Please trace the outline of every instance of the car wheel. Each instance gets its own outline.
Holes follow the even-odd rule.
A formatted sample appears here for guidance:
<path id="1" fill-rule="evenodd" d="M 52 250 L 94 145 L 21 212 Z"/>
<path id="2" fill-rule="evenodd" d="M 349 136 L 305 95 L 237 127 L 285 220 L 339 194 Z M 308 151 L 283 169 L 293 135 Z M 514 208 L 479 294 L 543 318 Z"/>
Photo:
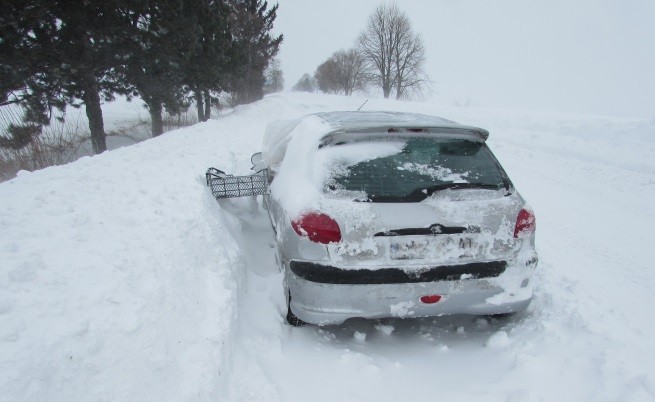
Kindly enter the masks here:
<path id="1" fill-rule="evenodd" d="M 294 315 L 290 308 L 290 304 L 291 298 L 290 292 L 289 292 L 287 300 L 287 312 L 286 319 L 288 324 L 295 327 L 301 326 L 307 324 Z"/>
<path id="2" fill-rule="evenodd" d="M 510 312 L 506 313 L 490 314 L 483 316 L 489 319 L 500 319 L 498 320 L 508 319 L 515 316 L 516 314 L 516 312 Z"/>

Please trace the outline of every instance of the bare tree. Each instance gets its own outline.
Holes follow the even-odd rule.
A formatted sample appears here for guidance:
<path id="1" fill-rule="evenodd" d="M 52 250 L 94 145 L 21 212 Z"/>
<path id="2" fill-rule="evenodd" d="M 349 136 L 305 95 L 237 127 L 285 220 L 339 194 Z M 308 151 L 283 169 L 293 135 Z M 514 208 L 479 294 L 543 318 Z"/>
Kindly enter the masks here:
<path id="1" fill-rule="evenodd" d="M 324 93 L 338 93 L 339 89 L 336 76 L 337 76 L 336 70 L 337 70 L 336 64 L 332 57 L 327 60 L 318 66 L 314 76 L 315 81 L 319 90 Z"/>
<path id="2" fill-rule="evenodd" d="M 292 91 L 301 92 L 315 92 L 316 85 L 313 78 L 309 74 L 305 73 L 299 80 L 291 89 Z"/>
<path id="3" fill-rule="evenodd" d="M 337 51 L 327 60 L 318 67 L 315 76 L 319 89 L 324 92 L 329 93 L 337 93 L 342 92 L 349 97 L 354 91 L 364 89 L 366 85 L 366 71 L 363 57 L 354 49 Z"/>
<path id="4" fill-rule="evenodd" d="M 384 97 L 388 98 L 395 88 L 397 100 L 412 90 L 420 90 L 427 82 L 427 77 L 424 72 L 425 50 L 421 36 L 414 33 L 412 24 L 407 15 L 394 4 L 380 4 L 369 17 L 368 25 L 357 39 L 357 48 L 371 71 L 372 80 L 381 87 Z"/>

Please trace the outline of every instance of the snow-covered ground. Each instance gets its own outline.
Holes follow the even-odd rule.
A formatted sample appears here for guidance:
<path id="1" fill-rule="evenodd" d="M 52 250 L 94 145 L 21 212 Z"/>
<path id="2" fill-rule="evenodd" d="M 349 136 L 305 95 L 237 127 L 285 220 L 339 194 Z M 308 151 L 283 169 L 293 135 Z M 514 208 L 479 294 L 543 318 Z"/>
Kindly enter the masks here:
<path id="1" fill-rule="evenodd" d="M 266 124 L 274 119 L 299 117 L 312 112 L 357 109 L 365 99 L 303 94 L 280 94 L 237 109 L 226 116 L 64 166 L 24 174 L 0 185 L 0 401 L 65 401 L 116 400 L 143 401 L 219 400 L 306 401 L 418 400 L 523 401 L 651 401 L 655 399 L 655 319 L 650 307 L 655 304 L 655 272 L 650 270 L 655 213 L 655 120 L 467 108 L 445 108 L 425 103 L 370 100 L 364 109 L 423 112 L 490 129 L 489 143 L 518 188 L 534 208 L 537 218 L 537 246 L 540 256 L 535 299 L 527 311 L 513 318 L 486 319 L 461 316 L 430 319 L 352 320 L 341 326 L 291 328 L 285 324 L 281 277 L 274 266 L 272 234 L 261 206 L 248 199 L 215 201 L 204 184 L 203 172 L 211 165 L 236 174 L 248 172 L 250 154 L 259 150 Z"/>

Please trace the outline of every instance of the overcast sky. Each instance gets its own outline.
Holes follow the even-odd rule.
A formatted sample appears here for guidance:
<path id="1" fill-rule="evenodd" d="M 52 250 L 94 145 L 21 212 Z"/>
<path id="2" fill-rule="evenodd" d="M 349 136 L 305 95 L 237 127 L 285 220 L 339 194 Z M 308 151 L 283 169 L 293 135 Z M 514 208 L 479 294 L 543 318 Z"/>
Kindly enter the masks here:
<path id="1" fill-rule="evenodd" d="M 655 0 L 426 0 L 403 0 L 395 2 L 412 20 L 415 30 L 423 36 L 426 47 L 426 69 L 434 84 L 433 100 L 438 104 L 448 105 L 470 98 L 474 104 L 481 106 L 596 113 L 655 118 Z M 312 74 L 318 65 L 338 49 L 351 47 L 379 0 L 280 0 L 275 29 L 286 36 L 279 55 L 287 87 L 291 87 L 305 72 Z"/>

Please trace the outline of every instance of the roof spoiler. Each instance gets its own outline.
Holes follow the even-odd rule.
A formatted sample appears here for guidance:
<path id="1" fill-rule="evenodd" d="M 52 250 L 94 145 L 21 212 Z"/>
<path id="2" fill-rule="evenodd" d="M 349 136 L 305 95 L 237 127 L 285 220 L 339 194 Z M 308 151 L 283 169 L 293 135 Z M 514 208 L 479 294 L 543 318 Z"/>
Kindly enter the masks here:
<path id="1" fill-rule="evenodd" d="M 399 133 L 422 133 L 438 135 L 444 135 L 472 139 L 476 141 L 485 142 L 489 136 L 489 132 L 484 129 L 476 127 L 459 125 L 460 124 L 433 126 L 417 126 L 404 124 L 406 125 L 389 125 L 360 128 L 350 130 L 346 129 L 337 130 L 326 134 L 322 139 L 322 144 L 329 138 L 336 134 L 347 133 L 360 134 L 381 134 L 388 133 L 392 134 Z"/>

